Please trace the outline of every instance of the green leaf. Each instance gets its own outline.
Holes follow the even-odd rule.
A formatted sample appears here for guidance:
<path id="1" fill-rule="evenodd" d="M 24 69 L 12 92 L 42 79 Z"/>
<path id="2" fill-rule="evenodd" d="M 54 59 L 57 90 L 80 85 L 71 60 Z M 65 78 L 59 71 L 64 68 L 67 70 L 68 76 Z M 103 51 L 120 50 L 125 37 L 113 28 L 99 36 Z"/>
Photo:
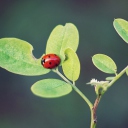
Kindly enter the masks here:
<path id="1" fill-rule="evenodd" d="M 79 59 L 77 55 L 72 49 L 69 48 L 65 50 L 66 59 L 62 65 L 62 68 L 64 73 L 67 78 L 73 81 L 75 81 L 79 78 L 80 70 L 80 64 Z"/>
<path id="2" fill-rule="evenodd" d="M 106 77 L 106 80 L 109 81 L 113 80 L 115 77 L 116 76 L 111 76 L 113 77 Z"/>
<path id="3" fill-rule="evenodd" d="M 77 28 L 71 23 L 67 23 L 65 26 L 59 25 L 53 29 L 52 33 L 51 33 L 49 38 L 47 42 L 46 50 L 46 54 L 50 53 L 54 53 L 58 55 L 59 57 L 60 55 L 61 61 L 62 63 L 65 58 L 64 51 L 68 48 L 70 48 L 74 50 L 75 51 L 76 51 L 78 46 L 79 40 L 79 36 Z"/>
<path id="4" fill-rule="evenodd" d="M 63 96 L 71 92 L 72 90 L 72 89 L 71 85 L 70 85 L 63 81 L 56 79 L 43 79 L 45 80 L 41 80 L 32 85 L 31 89 L 34 94 L 41 97 L 48 98 L 54 98 L 58 97 Z"/>
<path id="5" fill-rule="evenodd" d="M 92 59 L 94 65 L 100 70 L 106 73 L 108 73 L 112 74 L 116 73 L 117 69 L 115 62 L 109 57 L 107 55 L 101 54 L 97 54 L 93 56 Z"/>
<path id="6" fill-rule="evenodd" d="M 127 68 L 126 73 L 128 76 L 128 70 Z"/>
<path id="7" fill-rule="evenodd" d="M 115 19 L 113 23 L 114 27 L 117 32 L 126 43 L 128 43 L 128 22 L 126 20 L 120 19 Z"/>
<path id="8" fill-rule="evenodd" d="M 17 74 L 33 76 L 34 75 L 40 75 L 48 73 L 51 70 L 43 68 L 43 66 L 41 64 L 41 59 L 37 59 L 33 56 L 32 52 L 33 48 L 32 45 L 25 41 L 19 39 L 13 38 L 4 38 L 0 39 L 0 67 L 1 67 L 9 71 Z"/>

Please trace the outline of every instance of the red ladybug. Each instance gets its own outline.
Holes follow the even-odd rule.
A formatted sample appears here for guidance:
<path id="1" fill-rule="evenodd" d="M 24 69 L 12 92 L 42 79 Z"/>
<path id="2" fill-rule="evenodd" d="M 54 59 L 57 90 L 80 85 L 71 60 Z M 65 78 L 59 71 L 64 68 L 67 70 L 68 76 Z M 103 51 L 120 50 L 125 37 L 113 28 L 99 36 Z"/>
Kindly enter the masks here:
<path id="1" fill-rule="evenodd" d="M 60 61 L 60 57 L 55 54 L 47 54 L 43 56 L 41 60 L 41 64 L 42 64 L 44 68 L 51 69 L 55 68 L 59 65 L 61 60 Z"/>

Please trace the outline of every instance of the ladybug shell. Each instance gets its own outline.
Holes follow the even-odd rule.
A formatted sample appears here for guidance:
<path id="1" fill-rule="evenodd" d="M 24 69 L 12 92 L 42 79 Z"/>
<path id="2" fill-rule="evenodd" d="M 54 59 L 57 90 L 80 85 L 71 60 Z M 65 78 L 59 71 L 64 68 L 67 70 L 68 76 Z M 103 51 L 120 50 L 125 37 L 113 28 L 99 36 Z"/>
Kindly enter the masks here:
<path id="1" fill-rule="evenodd" d="M 41 60 L 41 64 L 42 64 L 44 68 L 51 69 L 56 68 L 60 63 L 60 57 L 55 54 L 47 54 L 43 56 Z"/>

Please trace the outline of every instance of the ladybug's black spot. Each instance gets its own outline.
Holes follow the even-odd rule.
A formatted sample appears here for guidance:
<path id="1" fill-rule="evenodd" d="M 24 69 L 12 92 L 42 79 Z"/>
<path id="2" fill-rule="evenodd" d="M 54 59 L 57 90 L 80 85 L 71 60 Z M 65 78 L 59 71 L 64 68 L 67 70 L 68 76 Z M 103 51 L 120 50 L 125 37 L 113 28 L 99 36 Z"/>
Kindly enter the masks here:
<path id="1" fill-rule="evenodd" d="M 50 58 L 50 54 L 48 57 Z"/>
<path id="2" fill-rule="evenodd" d="M 56 54 L 53 55 L 58 56 Z"/>
<path id="3" fill-rule="evenodd" d="M 50 65 L 53 63 L 49 62 Z"/>

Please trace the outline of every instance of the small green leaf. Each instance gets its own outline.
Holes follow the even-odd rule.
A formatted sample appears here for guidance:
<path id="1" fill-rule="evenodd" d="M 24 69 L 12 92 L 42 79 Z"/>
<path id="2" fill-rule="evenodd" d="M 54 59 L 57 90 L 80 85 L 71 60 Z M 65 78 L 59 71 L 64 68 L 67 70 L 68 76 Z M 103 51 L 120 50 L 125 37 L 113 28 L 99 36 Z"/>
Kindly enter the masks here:
<path id="1" fill-rule="evenodd" d="M 126 73 L 128 76 L 128 70 L 127 68 Z"/>
<path id="2" fill-rule="evenodd" d="M 100 70 L 106 73 L 110 73 L 111 74 L 116 73 L 117 69 L 115 62 L 109 57 L 107 55 L 101 54 L 97 54 L 93 56 L 92 59 L 94 65 Z"/>
<path id="3" fill-rule="evenodd" d="M 64 73 L 67 78 L 73 81 L 75 81 L 79 78 L 80 70 L 80 64 L 79 59 L 77 55 L 72 49 L 69 48 L 65 50 L 66 59 L 62 65 L 62 68 Z"/>
<path id="4" fill-rule="evenodd" d="M 128 22 L 125 20 L 118 18 L 120 19 L 115 19 L 113 23 L 114 27 L 117 32 L 126 43 L 128 43 Z"/>
<path id="5" fill-rule="evenodd" d="M 58 55 L 59 57 L 60 55 L 61 61 L 62 63 L 63 61 L 65 58 L 65 57 L 64 53 L 65 49 L 70 48 L 74 50 L 75 51 L 76 51 L 78 46 L 79 40 L 79 36 L 77 28 L 71 23 L 67 23 L 65 26 L 59 25 L 53 29 L 52 33 L 51 33 L 49 38 L 47 42 L 46 50 L 46 54 L 50 53 L 54 53 Z"/>
<path id="6" fill-rule="evenodd" d="M 111 77 L 106 77 L 106 80 L 109 81 L 113 80 L 115 77 L 115 76 Z"/>
<path id="7" fill-rule="evenodd" d="M 56 79 L 43 79 L 45 80 L 41 80 L 32 85 L 31 89 L 34 94 L 41 97 L 46 98 L 54 98 L 63 96 L 71 92 L 72 90 L 72 89 L 71 85 L 70 85 L 63 81 Z"/>
<path id="8" fill-rule="evenodd" d="M 51 70 L 43 68 L 43 66 L 41 64 L 41 59 L 37 59 L 33 56 L 32 52 L 33 48 L 32 45 L 25 41 L 19 39 L 13 38 L 4 38 L 0 39 L 0 67 L 1 67 L 9 71 L 17 74 L 33 76 L 34 75 L 40 75 L 48 73 Z"/>

